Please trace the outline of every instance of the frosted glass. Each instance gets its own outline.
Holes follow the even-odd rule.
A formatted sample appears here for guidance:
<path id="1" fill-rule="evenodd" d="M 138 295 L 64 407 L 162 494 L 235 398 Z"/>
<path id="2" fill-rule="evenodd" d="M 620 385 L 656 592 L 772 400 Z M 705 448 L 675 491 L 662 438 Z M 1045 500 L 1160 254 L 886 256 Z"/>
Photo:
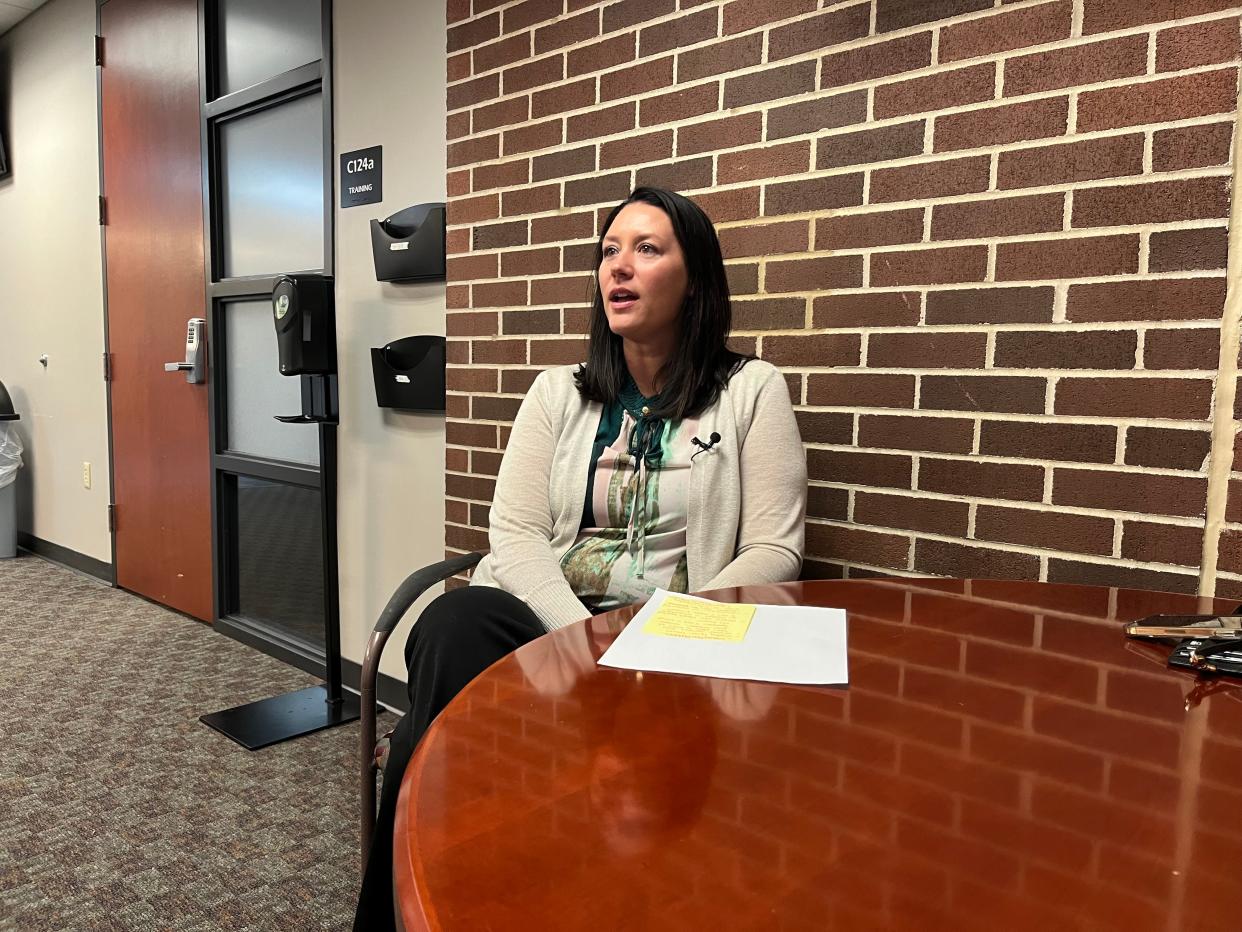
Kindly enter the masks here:
<path id="1" fill-rule="evenodd" d="M 270 301 L 235 301 L 222 305 L 226 320 L 225 356 L 228 451 L 301 464 L 319 465 L 318 427 L 307 424 L 286 424 L 275 420 L 273 415 L 291 415 L 301 413 L 300 377 L 281 376 L 278 370 L 278 353 Z"/>
<path id="2" fill-rule="evenodd" d="M 220 125 L 220 226 L 224 277 L 265 275 L 324 267 L 322 94 L 316 93 Z"/>
<path id="3" fill-rule="evenodd" d="M 219 0 L 219 87 L 222 95 L 245 88 L 321 58 L 321 0 Z"/>

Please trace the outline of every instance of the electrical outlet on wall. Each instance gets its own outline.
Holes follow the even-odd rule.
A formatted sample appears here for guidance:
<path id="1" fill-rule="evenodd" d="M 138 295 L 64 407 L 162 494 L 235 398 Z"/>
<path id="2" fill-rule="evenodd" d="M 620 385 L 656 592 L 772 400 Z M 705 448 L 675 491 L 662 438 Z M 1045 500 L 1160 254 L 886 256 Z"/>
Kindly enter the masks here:
<path id="1" fill-rule="evenodd" d="M 82 478 L 83 486 L 86 490 L 91 488 L 91 463 L 84 461 L 82 465 Z"/>

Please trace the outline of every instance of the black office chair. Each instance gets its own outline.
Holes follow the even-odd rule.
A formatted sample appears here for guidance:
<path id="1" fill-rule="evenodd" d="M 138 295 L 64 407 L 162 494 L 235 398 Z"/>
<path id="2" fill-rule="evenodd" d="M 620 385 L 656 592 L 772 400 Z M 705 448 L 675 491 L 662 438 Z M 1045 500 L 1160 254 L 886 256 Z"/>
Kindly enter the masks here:
<path id="1" fill-rule="evenodd" d="M 376 777 L 379 767 L 377 760 L 377 711 L 376 688 L 381 656 L 389 636 L 415 601 L 430 587 L 474 567 L 483 557 L 478 553 L 469 553 L 424 567 L 409 575 L 397 588 L 381 613 L 368 641 L 363 658 L 360 681 L 361 725 L 361 831 L 362 869 L 365 873 L 376 820 Z"/>

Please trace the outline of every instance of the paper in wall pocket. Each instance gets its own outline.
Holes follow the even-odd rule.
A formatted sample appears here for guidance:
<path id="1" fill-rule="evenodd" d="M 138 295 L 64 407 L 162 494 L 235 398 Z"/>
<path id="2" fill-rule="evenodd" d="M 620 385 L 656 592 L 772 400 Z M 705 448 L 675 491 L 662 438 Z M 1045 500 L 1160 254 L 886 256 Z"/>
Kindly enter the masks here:
<path id="1" fill-rule="evenodd" d="M 446 212 L 444 203 L 437 202 L 415 205 L 404 209 L 382 220 L 371 219 L 371 235 L 376 277 L 378 281 L 393 282 L 407 282 L 444 280 L 446 276 Z"/>
<path id="2" fill-rule="evenodd" d="M 378 406 L 410 410 L 441 411 L 445 410 L 445 338 L 438 336 L 411 336 L 371 350 L 373 373 Z"/>

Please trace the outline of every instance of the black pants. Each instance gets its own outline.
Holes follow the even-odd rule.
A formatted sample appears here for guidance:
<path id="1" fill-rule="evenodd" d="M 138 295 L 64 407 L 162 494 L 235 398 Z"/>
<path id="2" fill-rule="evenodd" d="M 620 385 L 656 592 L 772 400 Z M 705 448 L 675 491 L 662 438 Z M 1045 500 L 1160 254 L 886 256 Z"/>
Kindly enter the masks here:
<path id="1" fill-rule="evenodd" d="M 476 585 L 446 592 L 427 606 L 412 629 L 405 648 L 410 708 L 395 729 L 385 770 L 375 833 L 355 917 L 354 932 L 388 932 L 395 929 L 392 878 L 393 831 L 396 806 L 403 774 L 414 749 L 436 716 L 466 685 L 491 664 L 544 633 L 542 623 L 524 603 L 501 589 Z"/>

